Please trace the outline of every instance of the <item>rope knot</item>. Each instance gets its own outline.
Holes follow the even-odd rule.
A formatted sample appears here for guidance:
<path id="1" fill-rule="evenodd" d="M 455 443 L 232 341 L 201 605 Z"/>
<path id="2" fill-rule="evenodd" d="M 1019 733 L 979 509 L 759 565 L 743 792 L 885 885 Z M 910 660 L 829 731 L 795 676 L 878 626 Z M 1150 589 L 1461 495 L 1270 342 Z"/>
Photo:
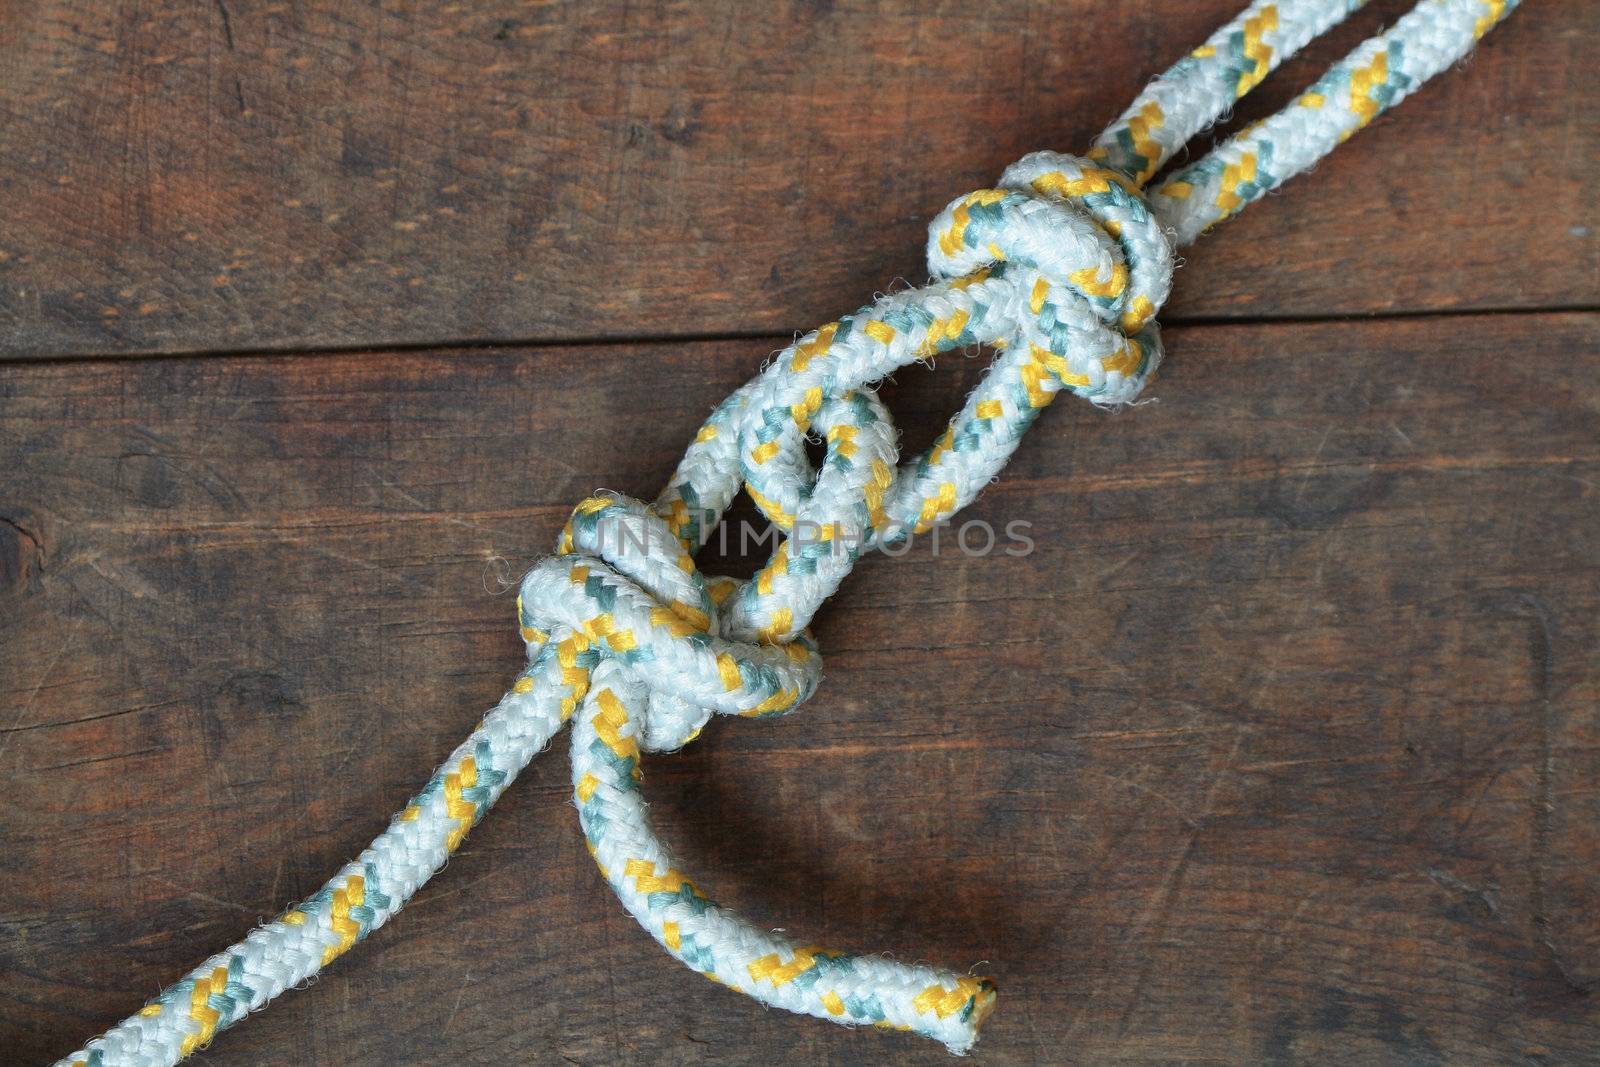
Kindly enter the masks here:
<path id="1" fill-rule="evenodd" d="M 523 580 L 518 606 L 530 664 L 513 691 L 548 715 L 572 720 L 572 783 L 581 826 L 597 866 L 625 907 L 669 952 L 708 978 L 780 1006 L 845 1022 L 918 1030 L 961 1052 L 970 1047 L 996 999 L 992 981 L 928 966 L 792 944 L 779 934 L 751 926 L 721 907 L 680 870 L 651 827 L 640 787 L 640 751 L 677 748 L 693 738 L 712 713 L 771 715 L 785 713 L 811 694 L 819 679 L 820 659 L 805 629 L 758 630 L 741 591 L 756 589 L 756 603 L 780 595 L 773 583 L 702 577 L 691 557 L 700 531 L 714 525 L 728 501 L 714 485 L 693 485 L 682 466 L 672 485 L 652 507 L 620 495 L 598 495 L 580 503 L 557 541 L 557 554 L 537 564 Z M 832 461 L 811 487 L 805 502 L 847 492 L 856 456 L 840 429 L 873 408 L 875 397 L 847 396 L 817 407 L 817 424 L 828 426 Z M 691 468 L 731 451 L 719 446 L 687 457 Z M 720 409 L 708 426 L 723 427 L 738 411 Z M 863 452 L 893 447 L 888 437 Z M 703 433 L 699 445 L 710 445 L 718 435 Z"/>
<path id="2" fill-rule="evenodd" d="M 924 289 L 893 293 L 794 342 L 706 422 L 657 508 L 695 508 L 717 517 L 742 484 L 763 514 L 786 535 L 766 568 L 732 599 L 727 618 L 744 639 L 787 640 L 803 628 L 865 550 L 895 545 L 951 517 L 999 472 L 1038 413 L 1063 388 L 1107 407 L 1134 401 L 1162 358 L 1155 317 L 1171 289 L 1172 253 L 1169 240 L 1134 181 L 1117 171 L 1071 155 L 1039 151 L 1008 168 L 998 185 L 954 200 L 929 228 L 928 259 L 935 280 Z M 934 447 L 898 467 L 897 431 L 873 388 L 897 368 L 954 349 L 988 345 L 1000 355 Z M 806 455 L 807 440 L 824 445 L 827 456 L 818 472 Z"/>
<path id="3" fill-rule="evenodd" d="M 695 738 L 713 713 L 765 716 L 786 713 L 812 694 L 820 676 L 820 658 L 808 633 L 798 632 L 778 641 L 753 642 L 724 616 L 744 582 L 732 578 L 703 576 L 693 562 L 690 546 L 664 519 L 638 500 L 618 495 L 598 495 L 580 502 L 560 535 L 555 556 L 539 562 L 523 579 L 518 600 L 520 622 L 531 665 L 551 655 L 569 670 L 573 692 L 563 710 L 569 717 L 589 688 L 584 674 L 606 659 L 627 676 L 640 696 L 628 726 L 618 720 L 613 727 L 616 754 L 675 750 Z"/>
<path id="4" fill-rule="evenodd" d="M 1030 355 L 1059 383 L 1100 405 L 1122 405 L 1135 399 L 1160 362 L 1161 344 L 1153 319 L 1170 292 L 1173 258 L 1171 244 L 1136 183 L 1123 173 L 1066 153 L 1040 150 L 1008 166 L 996 188 L 980 190 L 956 199 L 930 224 L 927 257 L 935 278 L 956 278 L 999 267 L 1032 273 L 1027 285 L 1012 288 L 1026 293 L 1027 309 L 1016 314 L 1017 334 L 1012 343 L 1028 346 Z"/>

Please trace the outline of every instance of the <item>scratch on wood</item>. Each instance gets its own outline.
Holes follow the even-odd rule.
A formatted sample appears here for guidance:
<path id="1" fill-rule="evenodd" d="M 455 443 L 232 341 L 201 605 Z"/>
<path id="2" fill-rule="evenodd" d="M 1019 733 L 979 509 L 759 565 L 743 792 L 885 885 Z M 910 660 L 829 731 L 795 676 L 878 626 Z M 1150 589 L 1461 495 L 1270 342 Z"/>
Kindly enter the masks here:
<path id="1" fill-rule="evenodd" d="M 1478 902 L 1491 917 L 1498 917 L 1500 910 L 1498 896 L 1493 890 L 1471 885 L 1447 871 L 1431 866 L 1426 872 L 1429 878 L 1442 887 L 1461 893 Z"/>
<path id="2" fill-rule="evenodd" d="M 64 640 L 59 643 L 56 652 L 40 672 L 38 681 L 12 717 L 8 726 L 0 731 L 0 755 L 4 754 L 13 734 L 33 728 L 33 726 L 24 726 L 18 725 L 37 699 L 38 695 L 52 676 L 57 665 L 72 645 L 85 622 L 81 619 Z M 39 726 L 59 724 L 34 724 Z"/>
<path id="3" fill-rule="evenodd" d="M 151 874 L 145 874 L 157 881 L 183 893 L 186 897 L 211 905 L 228 909 L 252 916 L 259 916 L 259 912 L 242 904 L 222 898 L 197 890 L 187 888 L 166 878 Z M 142 873 L 135 871 L 134 876 L 139 877 Z"/>
<path id="4" fill-rule="evenodd" d="M 221 17 L 226 46 L 229 51 L 235 50 L 235 41 L 232 28 L 230 14 L 224 0 L 215 0 L 215 5 Z"/>
<path id="5" fill-rule="evenodd" d="M 97 755 L 36 768 L 39 772 L 63 769 L 119 760 L 169 751 L 165 748 L 160 746 L 152 746 L 131 751 L 102 755 Z"/>
<path id="6" fill-rule="evenodd" d="M 1214 810 L 1218 794 L 1226 780 L 1236 771 L 1246 734 L 1243 728 L 1235 732 L 1233 745 L 1208 787 L 1198 813 L 1192 820 L 1184 820 L 1189 829 L 1183 848 L 1175 857 L 1149 903 L 1130 926 L 1129 938 L 1145 938 L 1148 928 L 1160 929 L 1192 856 L 1200 835 Z M 1133 1014 L 1141 1004 L 1144 989 L 1155 960 L 1154 955 L 1146 955 L 1127 997 L 1118 1022 L 1118 1034 L 1125 1034 Z"/>
<path id="7" fill-rule="evenodd" d="M 1540 943 L 1547 952 L 1552 965 L 1564 983 L 1577 992 L 1588 993 L 1593 991 L 1590 985 L 1576 977 L 1567 966 L 1549 915 L 1546 866 L 1549 860 L 1555 808 L 1555 752 L 1556 712 L 1552 693 L 1555 647 L 1554 623 L 1548 607 L 1540 597 L 1524 591 L 1517 599 L 1530 610 L 1535 625 L 1531 632 L 1531 652 L 1537 668 L 1539 709 L 1536 717 L 1539 733 L 1540 758 L 1536 768 L 1536 781 L 1532 812 L 1533 830 L 1533 847 L 1529 858 L 1530 900 L 1533 922 Z"/>

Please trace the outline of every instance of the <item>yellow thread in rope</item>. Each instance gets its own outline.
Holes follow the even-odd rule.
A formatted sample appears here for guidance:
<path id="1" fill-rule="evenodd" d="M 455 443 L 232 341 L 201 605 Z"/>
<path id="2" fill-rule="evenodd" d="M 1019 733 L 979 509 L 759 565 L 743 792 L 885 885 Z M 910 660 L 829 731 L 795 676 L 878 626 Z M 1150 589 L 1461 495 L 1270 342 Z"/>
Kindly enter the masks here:
<path id="1" fill-rule="evenodd" d="M 930 986 L 919 994 L 913 1002 L 913 1007 L 920 1012 L 931 1012 L 942 1019 L 972 1004 L 979 1022 L 993 1005 L 996 990 L 992 982 L 974 977 L 964 977 L 958 980 L 956 990 L 947 990 L 941 985 Z"/>
<path id="2" fill-rule="evenodd" d="M 769 624 L 761 629 L 758 634 L 758 640 L 765 644 L 775 644 L 792 628 L 793 616 L 792 610 L 788 606 L 772 611 Z"/>
<path id="3" fill-rule="evenodd" d="M 805 370 L 812 359 L 826 351 L 831 345 L 839 324 L 834 321 L 818 329 L 814 338 L 796 346 L 791 361 L 791 369 L 797 373 Z"/>
<path id="4" fill-rule="evenodd" d="M 1474 27 L 1474 39 L 1480 39 L 1504 16 L 1506 7 L 1505 0 L 1482 0 L 1488 12 L 1476 20 Z"/>
<path id="5" fill-rule="evenodd" d="M 1229 164 L 1224 170 L 1220 189 L 1216 199 L 1216 205 L 1224 211 L 1231 214 L 1239 210 L 1246 202 L 1235 192 L 1241 183 L 1253 181 L 1256 176 L 1257 166 L 1257 158 L 1254 153 L 1243 153 L 1238 163 Z"/>
<path id="6" fill-rule="evenodd" d="M 1388 81 L 1388 57 L 1386 52 L 1380 51 L 1366 67 L 1353 71 L 1350 77 L 1351 109 L 1358 117 L 1358 128 L 1364 127 L 1379 113 L 1380 105 L 1372 95 L 1372 90 Z"/>
<path id="7" fill-rule="evenodd" d="M 226 968 L 219 967 L 213 970 L 210 976 L 196 980 L 191 992 L 190 1015 L 199 1025 L 199 1032 L 186 1035 L 182 1043 L 183 1054 L 188 1055 L 198 1047 L 208 1044 L 214 1035 L 221 1013 L 209 1005 L 209 997 L 214 992 L 223 992 L 226 987 L 228 973 Z"/>
<path id="8" fill-rule="evenodd" d="M 637 738 L 631 735 L 623 736 L 619 731 L 628 721 L 628 715 L 622 703 L 608 687 L 598 690 L 596 699 L 600 709 L 592 721 L 597 734 L 616 757 L 632 760 L 631 776 L 637 779 L 643 775 L 639 765 L 640 753 Z"/>
<path id="9" fill-rule="evenodd" d="M 1240 74 L 1236 89 L 1236 95 L 1241 97 L 1261 82 L 1269 72 L 1273 49 L 1261 40 L 1265 33 L 1276 31 L 1279 24 L 1277 7 L 1269 5 L 1261 10 L 1259 15 L 1246 21 L 1244 28 L 1244 53 L 1254 64 L 1252 68 Z"/>
<path id="10" fill-rule="evenodd" d="M 663 874 L 657 877 L 653 863 L 640 859 L 629 859 L 625 865 L 624 871 L 625 877 L 633 879 L 637 891 L 644 894 L 661 893 L 679 893 L 686 884 L 694 892 L 699 893 L 693 883 L 674 868 L 670 868 Z"/>
<path id="11" fill-rule="evenodd" d="M 360 906 L 364 901 L 364 879 L 358 875 L 350 875 L 344 886 L 332 893 L 330 924 L 334 932 L 339 935 L 338 943 L 325 947 L 322 960 L 324 966 L 352 947 L 360 933 L 359 926 L 349 915 L 351 906 Z"/>
<path id="12" fill-rule="evenodd" d="M 794 948 L 792 960 L 785 962 L 781 961 L 778 954 L 772 954 L 759 958 L 748 965 L 748 971 L 753 981 L 769 981 L 775 986 L 783 986 L 814 967 L 818 958 L 831 959 L 840 957 L 842 953 L 823 949 L 816 946 Z"/>

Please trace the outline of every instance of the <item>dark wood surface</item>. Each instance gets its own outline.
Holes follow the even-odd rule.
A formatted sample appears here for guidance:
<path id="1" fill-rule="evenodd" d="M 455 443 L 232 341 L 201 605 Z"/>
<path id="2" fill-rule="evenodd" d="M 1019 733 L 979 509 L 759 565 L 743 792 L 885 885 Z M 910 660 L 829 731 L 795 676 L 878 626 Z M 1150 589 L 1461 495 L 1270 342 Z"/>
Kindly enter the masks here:
<path id="1" fill-rule="evenodd" d="M 922 219 L 1029 147 L 1077 144 L 1235 5 L 956 5 L 915 21 L 911 5 L 647 6 L 96 5 L 57 1 L 0 10 L 0 346 L 0 775 L 0 1061 L 47 1062 L 136 1008 L 166 982 L 310 890 L 370 839 L 502 690 L 521 656 L 505 589 L 594 487 L 653 493 L 703 415 L 792 330 L 838 313 L 917 265 Z M 1580 1063 L 1600 1052 L 1600 402 L 1595 109 L 1581 89 L 1600 26 L 1580 0 L 1547 0 L 1520 11 L 1472 60 L 1187 255 L 1155 404 L 1114 416 L 1062 400 L 968 516 L 1032 522 L 1033 555 L 871 557 L 818 619 L 828 678 L 809 706 L 777 723 L 721 722 L 681 755 L 647 760 L 645 786 L 669 840 L 718 899 L 809 940 L 984 968 L 1002 987 L 977 1063 Z M 220 1037 L 205 1058 L 216 1063 L 947 1063 L 937 1045 L 768 1012 L 670 961 L 619 908 L 581 848 L 561 746 L 539 758 L 409 908 L 321 978 Z M 913 448 L 929 440 L 976 381 L 980 360 L 906 371 L 884 393 Z M 1312 58 L 1326 61 L 1398 7 L 1383 3 Z M 1267 83 L 1279 101 L 1315 71 L 1307 60 Z"/>
<path id="2" fill-rule="evenodd" d="M 0 188 L 8 208 L 0 246 L 0 351 L 21 355 L 185 351 L 788 332 L 829 320 L 896 276 L 920 280 L 924 224 L 953 197 L 992 182 L 1007 162 L 1040 146 L 1081 150 L 1145 82 L 1237 10 L 1240 0 L 1170 0 L 1162 5 L 1010 0 L 981 4 L 777 3 L 754 14 L 738 3 L 358 4 L 319 0 L 259 7 L 231 1 L 107 5 L 95 0 L 16 4 L 0 23 Z M 1181 285 L 1164 319 L 1568 306 L 1591 303 L 1600 247 L 1568 227 L 1600 198 L 1600 124 L 1582 107 L 1600 31 L 1590 0 L 1539 0 L 1488 39 L 1466 70 L 1449 72 L 1342 154 L 1187 256 L 1201 282 Z M 1382 0 L 1282 70 L 1239 108 L 1239 122 L 1267 114 L 1409 0 Z"/>

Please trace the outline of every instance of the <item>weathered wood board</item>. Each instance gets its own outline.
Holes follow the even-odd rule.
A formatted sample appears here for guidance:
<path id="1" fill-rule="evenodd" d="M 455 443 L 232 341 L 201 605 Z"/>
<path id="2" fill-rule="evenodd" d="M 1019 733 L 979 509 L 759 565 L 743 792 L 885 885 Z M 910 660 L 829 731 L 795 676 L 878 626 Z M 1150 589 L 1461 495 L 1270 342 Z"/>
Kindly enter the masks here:
<path id="1" fill-rule="evenodd" d="M 865 561 L 817 626 L 830 674 L 811 704 L 778 723 L 721 722 L 680 756 L 647 760 L 645 788 L 684 865 L 724 902 L 817 942 L 983 967 L 1003 989 L 979 1053 L 985 1063 L 1582 1063 L 1598 1045 L 1600 810 L 1600 315 L 1505 314 L 1348 323 L 1173 328 L 1158 403 L 1112 417 L 1063 400 L 969 517 L 1032 522 L 1036 551 L 1022 558 L 929 551 Z M 335 355 L 14 364 L 0 370 L 0 458 L 8 472 L 0 532 L 0 766 L 11 801 L 0 831 L 0 1046 L 9 1062 L 41 1062 L 67 1051 L 322 879 L 371 837 L 509 681 L 521 652 L 501 582 L 549 544 L 569 505 L 598 485 L 645 495 L 664 477 L 702 414 L 756 365 L 762 343 L 724 342 Z M 208 1063 L 945 1063 L 937 1045 L 766 1012 L 671 962 L 614 903 L 580 844 L 560 748 L 540 756 L 418 900 L 323 977 L 215 1041 Z M 906 371 L 886 394 L 912 444 L 928 439 L 976 378 L 976 360 Z"/>
<path id="2" fill-rule="evenodd" d="M 1040 146 L 1082 151 L 1143 84 L 1232 14 L 1241 0 L 1176 0 L 1161 5 L 997 0 L 993 3 L 667 3 L 286 3 L 46 1 L 0 7 L 0 185 L 7 216 L 0 242 L 0 351 L 16 356 L 430 345 L 455 342 L 783 334 L 832 319 L 898 278 L 921 280 L 923 226 L 950 198 L 991 183 L 1007 162 Z M 1600 18 L 1589 0 L 1540 0 L 1490 35 L 1465 71 L 1449 72 L 1304 179 L 1194 249 L 1165 322 L 1373 312 L 1590 306 L 1600 285 L 1600 143 L 1588 58 L 1600 50 Z M 1273 77 L 1241 105 L 1235 123 L 1262 116 L 1304 88 L 1324 66 L 1410 3 L 1379 0 Z"/>

